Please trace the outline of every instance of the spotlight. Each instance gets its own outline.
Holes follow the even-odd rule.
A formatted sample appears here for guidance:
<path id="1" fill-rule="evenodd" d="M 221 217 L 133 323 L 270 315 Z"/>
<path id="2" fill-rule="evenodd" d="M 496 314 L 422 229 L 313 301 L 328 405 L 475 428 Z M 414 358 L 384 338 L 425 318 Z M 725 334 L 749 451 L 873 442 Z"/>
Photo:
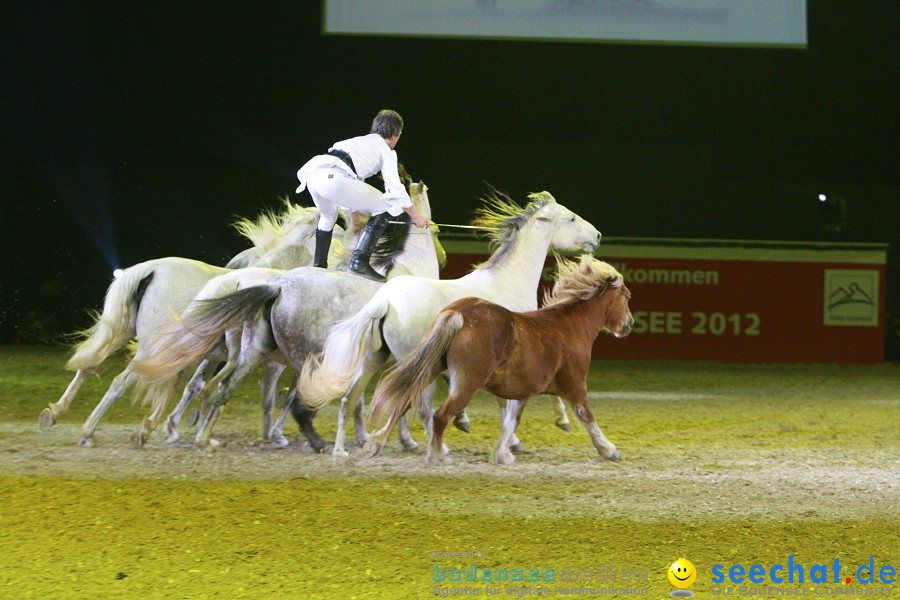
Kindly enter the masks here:
<path id="1" fill-rule="evenodd" d="M 842 195 L 821 193 L 817 195 L 818 215 L 818 221 L 820 230 L 830 234 L 839 234 L 847 230 L 847 201 Z"/>
<path id="2" fill-rule="evenodd" d="M 120 277 L 123 273 L 124 271 L 121 269 L 115 269 L 113 272 L 113 277 L 116 278 Z"/>

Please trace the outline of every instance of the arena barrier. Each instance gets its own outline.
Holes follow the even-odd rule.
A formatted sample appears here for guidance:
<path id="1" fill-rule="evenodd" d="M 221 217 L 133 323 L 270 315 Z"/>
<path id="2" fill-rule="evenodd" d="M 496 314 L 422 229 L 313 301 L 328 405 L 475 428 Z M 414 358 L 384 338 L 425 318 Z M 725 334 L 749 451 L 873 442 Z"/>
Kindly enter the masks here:
<path id="1" fill-rule="evenodd" d="M 624 342 L 601 336 L 594 347 L 594 359 L 666 359 L 758 363 L 838 363 L 871 364 L 884 362 L 884 299 L 887 244 L 868 244 L 643 238 L 604 238 L 595 255 L 617 267 L 633 295 L 634 332 Z M 459 278 L 489 255 L 488 245 L 465 234 L 441 235 L 449 260 L 440 277 Z M 554 263 L 548 259 L 547 280 Z"/>

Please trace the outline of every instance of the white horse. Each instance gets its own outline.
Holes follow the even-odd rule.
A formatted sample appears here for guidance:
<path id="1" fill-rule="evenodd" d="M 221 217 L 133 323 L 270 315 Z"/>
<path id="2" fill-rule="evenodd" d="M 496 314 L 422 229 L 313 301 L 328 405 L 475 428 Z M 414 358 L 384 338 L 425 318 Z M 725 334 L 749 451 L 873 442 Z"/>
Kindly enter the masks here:
<path id="1" fill-rule="evenodd" d="M 431 321 L 447 305 L 461 298 L 471 296 L 488 300 L 514 311 L 522 312 L 537 309 L 537 290 L 548 249 L 591 251 L 599 245 L 601 235 L 592 225 L 556 201 L 549 192 L 540 192 L 529 196 L 530 202 L 523 210 L 506 196 L 492 195 L 473 223 L 489 229 L 496 248 L 489 260 L 464 277 L 453 280 L 433 280 L 411 276 L 395 278 L 384 285 L 357 315 L 334 326 L 329 333 L 320 358 L 306 362 L 300 376 L 299 394 L 311 409 L 319 408 L 334 398 L 352 396 L 385 361 L 388 354 L 398 360 L 408 355 L 423 337 Z M 420 417 L 430 440 L 432 428 L 431 400 L 436 386 L 432 383 L 426 391 Z M 514 436 L 509 438 L 514 446 L 520 446 Z M 387 349 L 382 348 L 382 339 L 387 343 Z"/>
<path id="2" fill-rule="evenodd" d="M 262 361 L 288 363 L 298 371 L 309 352 L 319 351 L 327 329 L 331 324 L 352 314 L 362 306 L 382 284 L 355 275 L 312 268 L 299 268 L 269 280 L 266 284 L 252 287 L 215 299 L 194 302 L 184 312 L 180 327 L 159 341 L 158 350 L 136 364 L 136 372 L 147 380 L 152 389 L 147 396 L 154 407 L 165 405 L 178 373 L 204 356 L 222 334 L 237 327 L 242 328 L 239 354 L 230 373 L 222 379 L 212 405 L 200 421 L 195 442 L 202 447 L 215 446 L 211 431 L 222 408 L 242 380 Z M 423 231 L 410 224 L 391 227 L 380 243 L 373 265 L 389 277 L 412 273 L 437 278 L 443 251 L 435 235 L 435 226 Z M 410 195 L 420 213 L 430 218 L 431 211 L 424 183 L 410 184 Z M 281 431 L 287 407 L 269 437 L 285 442 Z M 362 416 L 357 414 L 358 427 L 362 428 Z"/>
<path id="3" fill-rule="evenodd" d="M 174 316 L 180 313 L 210 279 L 232 270 L 181 257 L 169 257 L 143 262 L 128 268 L 112 282 L 105 297 L 103 309 L 92 327 L 83 333 L 84 339 L 76 348 L 66 366 L 77 373 L 60 399 L 41 412 L 39 422 L 41 429 L 48 432 L 65 413 L 82 385 L 111 354 L 120 350 L 133 338 L 138 337 L 136 357 L 142 356 L 141 348 L 171 325 Z M 234 258 L 228 265 L 254 263 L 268 267 L 285 269 L 311 262 L 314 245 L 314 234 L 318 211 L 314 208 L 295 207 L 286 202 L 286 210 L 279 216 L 266 212 L 255 222 L 240 220 L 235 227 L 255 245 Z M 123 395 L 136 380 L 130 364 L 116 377 L 85 423 L 79 446 L 93 446 L 96 426 L 109 407 Z"/>

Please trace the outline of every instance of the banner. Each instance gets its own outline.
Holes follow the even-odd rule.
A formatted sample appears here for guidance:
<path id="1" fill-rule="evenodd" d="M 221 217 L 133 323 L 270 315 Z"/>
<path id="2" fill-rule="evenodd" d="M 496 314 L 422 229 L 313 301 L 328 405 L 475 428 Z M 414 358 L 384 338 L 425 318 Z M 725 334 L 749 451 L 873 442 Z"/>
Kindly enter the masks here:
<path id="1" fill-rule="evenodd" d="M 632 293 L 631 309 L 636 322 L 633 334 L 623 341 L 601 334 L 594 347 L 595 359 L 663 359 L 758 363 L 844 363 L 871 364 L 883 362 L 886 245 L 715 240 L 692 240 L 633 238 L 604 238 L 595 255 L 619 269 Z M 444 244 L 448 254 L 448 264 L 441 274 L 442 279 L 460 277 L 489 255 L 487 246 L 477 241 L 449 239 Z M 547 280 L 551 278 L 553 261 L 548 260 Z"/>

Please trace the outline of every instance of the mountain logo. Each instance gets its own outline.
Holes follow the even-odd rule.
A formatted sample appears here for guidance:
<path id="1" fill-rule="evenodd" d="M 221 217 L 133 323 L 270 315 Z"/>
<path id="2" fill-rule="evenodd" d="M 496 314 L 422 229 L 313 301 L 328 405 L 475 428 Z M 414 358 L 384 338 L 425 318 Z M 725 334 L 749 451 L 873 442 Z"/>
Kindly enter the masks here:
<path id="1" fill-rule="evenodd" d="M 839 269 L 825 269 L 824 278 L 824 290 L 823 321 L 825 326 L 877 326 L 879 322 L 879 272 L 875 270 Z"/>

